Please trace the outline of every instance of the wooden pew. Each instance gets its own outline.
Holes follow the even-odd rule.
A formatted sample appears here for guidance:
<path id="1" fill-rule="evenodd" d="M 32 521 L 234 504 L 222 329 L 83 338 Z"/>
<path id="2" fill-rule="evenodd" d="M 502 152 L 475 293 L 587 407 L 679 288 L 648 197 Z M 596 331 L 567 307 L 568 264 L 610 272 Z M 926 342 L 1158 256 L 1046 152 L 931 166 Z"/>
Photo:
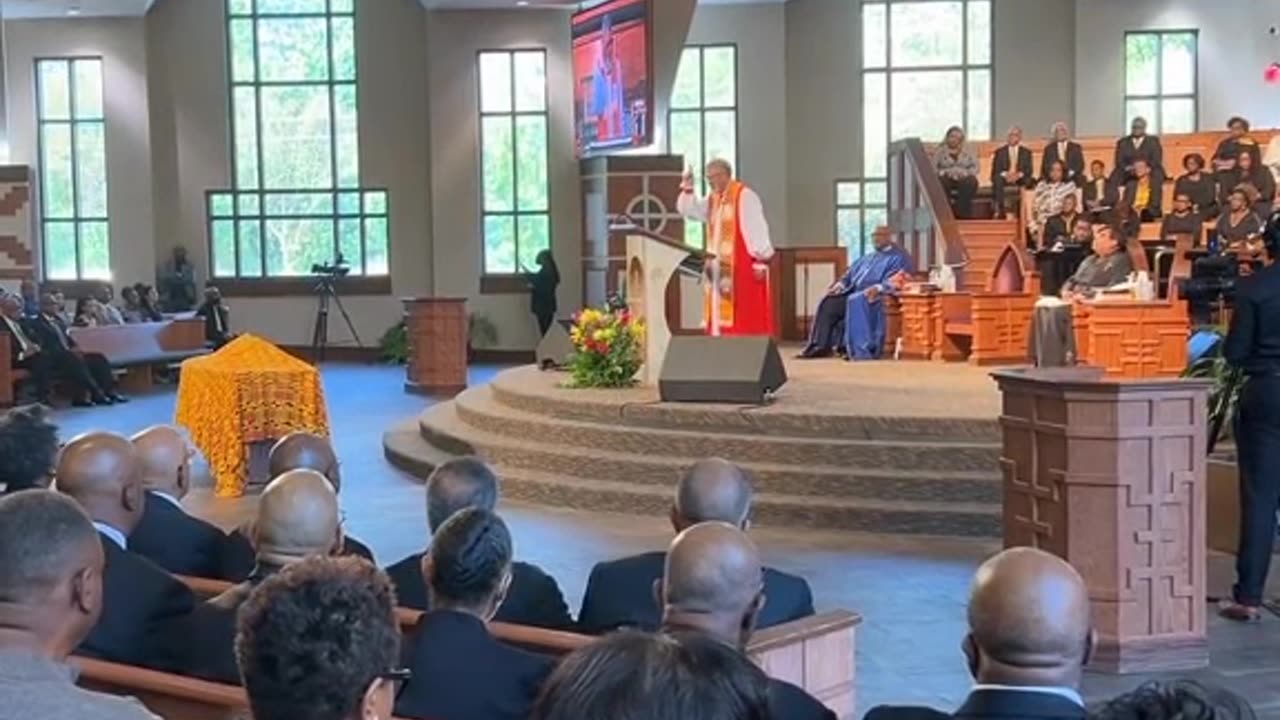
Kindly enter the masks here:
<path id="1" fill-rule="evenodd" d="M 168 364 L 208 352 L 205 342 L 203 320 L 196 318 L 174 318 L 155 322 L 99 327 L 72 327 L 69 332 L 82 352 L 96 352 L 105 356 L 113 367 L 126 370 L 121 387 L 129 392 L 148 389 L 152 382 L 152 370 L 154 366 Z M 10 339 L 6 336 L 0 336 L 0 406 L 12 406 L 15 401 L 15 383 L 28 378 L 27 371 L 10 366 Z"/>
<path id="2" fill-rule="evenodd" d="M 137 698 L 153 712 L 166 720 L 251 720 L 246 692 L 240 687 L 222 684 L 126 665 L 73 656 L 70 662 L 81 670 L 78 681 L 81 686 L 92 690 Z"/>
<path id="3" fill-rule="evenodd" d="M 72 327 L 70 333 L 82 352 L 96 352 L 105 356 L 114 368 L 122 368 L 127 371 L 121 385 L 130 391 L 146 390 L 152 383 L 152 368 L 157 365 L 166 365 L 208 352 L 204 335 L 203 319 L 190 317 L 166 319 L 162 321 L 98 327 Z"/>
<path id="4" fill-rule="evenodd" d="M 841 718 L 852 718 L 856 704 L 856 629 L 862 618 L 851 611 L 835 610 L 757 631 L 748 644 L 747 653 L 767 674 L 801 687 L 828 706 Z M 494 636 L 510 644 L 552 656 L 562 656 L 593 641 L 593 636 L 493 621 L 489 626 Z M 178 576 L 199 598 L 208 598 L 221 593 L 231 586 L 229 582 L 213 579 Z M 409 633 L 416 625 L 423 611 L 401 607 L 396 612 L 402 632 Z"/>
<path id="5" fill-rule="evenodd" d="M 1188 155 L 1199 154 L 1210 164 L 1219 143 L 1228 135 L 1227 130 L 1206 132 L 1165 134 L 1160 136 L 1167 182 L 1164 187 L 1163 207 L 1167 210 L 1172 207 L 1173 180 L 1184 172 L 1182 163 Z M 1085 172 L 1094 160 L 1100 160 L 1106 164 L 1108 174 L 1113 170 L 1115 146 L 1119 136 L 1095 137 L 1072 138 L 1081 145 L 1085 158 Z M 989 189 L 990 168 L 994 152 L 1006 143 L 1001 139 L 971 143 L 970 148 L 977 156 L 979 167 L 979 180 L 982 186 Z M 1023 145 L 1032 151 L 1034 172 L 1039 175 L 1043 150 L 1050 139 L 1042 138 L 1024 138 Z M 1274 135 L 1280 134 L 1280 129 L 1255 128 L 1249 133 L 1264 149 Z"/>

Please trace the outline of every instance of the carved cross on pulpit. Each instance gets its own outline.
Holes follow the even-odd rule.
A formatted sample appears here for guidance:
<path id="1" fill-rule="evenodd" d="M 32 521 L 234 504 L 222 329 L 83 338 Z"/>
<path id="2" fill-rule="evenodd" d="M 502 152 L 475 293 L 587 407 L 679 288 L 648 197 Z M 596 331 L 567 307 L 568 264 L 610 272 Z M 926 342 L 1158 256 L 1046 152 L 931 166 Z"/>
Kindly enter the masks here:
<path id="1" fill-rule="evenodd" d="M 1000 463 L 1007 482 L 1006 491 L 1021 500 L 1015 506 L 1025 505 L 1027 511 L 1025 515 L 1014 511 L 1007 514 L 1006 521 L 1022 531 L 1019 535 L 1026 535 L 1020 540 L 1031 546 L 1060 554 L 1061 548 L 1055 547 L 1060 539 L 1055 537 L 1055 528 L 1049 520 L 1051 514 L 1048 508 L 1060 505 L 1063 473 L 1056 469 L 1049 469 L 1050 485 L 1039 484 L 1039 474 L 1032 467 L 1021 473 L 1016 461 L 1002 457 Z"/>

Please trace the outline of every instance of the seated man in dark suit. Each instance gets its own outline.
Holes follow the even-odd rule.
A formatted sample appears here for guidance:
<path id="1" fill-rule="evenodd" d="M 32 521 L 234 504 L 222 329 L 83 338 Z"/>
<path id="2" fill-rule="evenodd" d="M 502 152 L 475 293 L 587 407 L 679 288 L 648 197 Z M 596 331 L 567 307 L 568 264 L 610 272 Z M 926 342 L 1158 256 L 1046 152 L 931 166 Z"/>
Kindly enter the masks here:
<path id="1" fill-rule="evenodd" d="M 1008 130 L 1007 144 L 996 150 L 993 157 L 990 177 L 993 191 L 994 215 L 995 219 L 1004 219 L 1005 215 L 1006 188 L 1013 188 L 1019 190 L 1034 187 L 1032 151 L 1021 144 L 1022 136 L 1022 128 L 1015 126 Z"/>
<path id="2" fill-rule="evenodd" d="M 663 607 L 662 630 L 668 632 L 692 631 L 704 633 L 743 651 L 756 627 L 761 610 L 768 605 L 768 591 L 758 550 L 744 532 L 731 524 L 720 522 L 703 522 L 682 531 L 673 541 L 666 557 L 664 572 L 658 593 Z M 773 720 L 835 720 L 835 713 L 800 688 L 772 677 L 769 681 L 768 700 Z"/>
<path id="3" fill-rule="evenodd" d="M 329 481 L 317 472 L 310 470 L 290 470 L 271 480 L 260 495 L 257 520 L 254 525 L 253 545 L 257 549 L 255 566 L 248 578 L 198 607 L 191 642 L 191 662 L 185 673 L 214 681 L 233 684 L 239 682 L 232 644 L 237 611 L 257 586 L 286 567 L 310 557 L 333 555 L 341 545 L 341 531 L 337 498 Z"/>
<path id="4" fill-rule="evenodd" d="M 188 621 L 196 601 L 187 587 L 157 565 L 128 549 L 128 538 L 141 519 L 147 499 L 135 450 L 128 439 L 111 433 L 89 433 L 74 438 L 63 448 L 56 470 L 56 488 L 76 501 L 88 513 L 99 533 L 105 556 L 102 617 L 77 651 L 81 654 L 116 662 L 168 670 L 184 666 L 183 628 Z"/>
<path id="5" fill-rule="evenodd" d="M 1084 182 L 1082 194 L 1084 203 L 1084 210 L 1089 214 L 1091 221 L 1097 222 L 1103 213 L 1114 208 L 1118 202 L 1118 190 L 1107 177 L 1105 163 L 1099 160 L 1095 160 L 1090 165 L 1090 177 Z"/>
<path id="6" fill-rule="evenodd" d="M 1088 593 L 1080 575 L 1064 561 L 1041 550 L 1026 547 L 1006 550 L 987 560 L 976 573 L 968 605 L 969 633 L 962 644 L 975 685 L 965 702 L 952 715 L 929 708 L 883 706 L 871 709 L 864 720 L 931 720 L 935 718 L 1003 718 L 1073 720 L 1087 717 L 1078 688 L 1096 638 L 1091 625 Z"/>
<path id="7" fill-rule="evenodd" d="M 662 576 L 666 553 L 661 550 L 597 564 L 591 571 L 579 616 L 579 630 L 584 633 L 597 634 L 624 627 L 654 630 L 659 626 L 661 619 L 660 607 L 653 601 L 652 586 Z M 742 469 L 724 460 L 713 458 L 700 461 L 691 467 L 679 483 L 670 519 L 674 530 L 678 533 L 697 523 L 711 521 L 724 522 L 743 529 L 748 529 L 752 491 L 750 479 Z M 768 627 L 811 615 L 814 611 L 811 590 L 803 578 L 768 568 L 764 571 L 765 592 L 769 598 L 759 618 L 760 627 Z"/>
<path id="8" fill-rule="evenodd" d="M 1057 162 L 1063 162 L 1065 170 L 1065 178 L 1069 181 L 1083 187 L 1086 181 L 1083 149 L 1080 144 L 1070 139 L 1070 132 L 1065 122 L 1058 121 L 1051 127 L 1052 139 L 1045 147 L 1042 153 L 1040 178 L 1048 177 L 1051 166 Z"/>
<path id="9" fill-rule="evenodd" d="M 27 370 L 30 374 L 37 401 L 46 405 L 51 404 L 51 384 L 55 379 L 68 383 L 73 393 L 73 404 L 78 407 L 100 404 L 105 405 L 112 402 L 95 381 L 83 358 L 57 345 L 59 341 L 43 329 L 47 321 L 42 317 L 23 318 L 21 299 L 15 296 L 0 297 L 0 331 L 9 336 L 11 367 Z"/>
<path id="10" fill-rule="evenodd" d="M 91 691 L 75 686 L 75 673 L 66 660 L 92 629 L 102 609 L 103 549 L 96 532 L 83 510 L 67 497 L 40 488 L 0 497 L 0 586 L 3 597 L 0 609 L 0 718 L 58 720 L 77 717 L 96 720 L 157 720 L 137 700 Z"/>
<path id="11" fill-rule="evenodd" d="M 1137 177 L 1136 162 L 1140 160 L 1145 161 L 1157 187 L 1161 186 L 1166 176 L 1163 164 L 1163 150 L 1158 137 L 1147 134 L 1147 121 L 1141 117 L 1136 117 L 1132 120 L 1131 134 L 1117 141 L 1112 176 L 1112 186 L 1121 188 L 1129 181 Z"/>
<path id="12" fill-rule="evenodd" d="M 221 347 L 236 337 L 230 332 L 229 315 L 229 308 L 224 304 L 219 288 L 212 286 L 207 286 L 204 292 L 204 302 L 196 309 L 196 316 L 204 319 L 206 342 L 216 349 Z"/>
<path id="13" fill-rule="evenodd" d="M 1042 246 L 1048 248 L 1060 242 L 1064 243 L 1071 242 L 1074 234 L 1077 222 L 1082 216 L 1078 213 L 1076 196 L 1073 194 L 1063 197 L 1061 212 L 1048 218 L 1045 224 L 1042 236 Z"/>
<path id="14" fill-rule="evenodd" d="M 553 667 L 551 659 L 504 644 L 490 634 L 486 624 L 494 616 L 511 582 L 512 541 L 504 522 L 491 511 L 470 507 L 453 515 L 437 530 L 422 567 L 428 581 L 432 609 L 424 613 L 408 639 L 405 656 L 412 676 L 396 700 L 395 711 L 398 716 L 427 719 L 450 718 L 473 720 L 526 720 L 540 687 Z"/>
<path id="15" fill-rule="evenodd" d="M 428 478 L 426 485 L 428 524 L 433 535 L 452 515 L 466 508 L 478 508 L 493 511 L 499 496 L 499 480 L 487 464 L 476 458 L 466 457 L 448 461 L 437 467 Z M 515 561 L 512 565 L 512 584 L 494 619 L 503 622 L 555 629 L 571 629 L 574 624 L 563 595 L 555 579 L 534 564 Z M 385 569 L 396 585 L 400 606 L 423 610 L 430 606 L 429 594 L 421 571 L 424 553 L 414 553 Z"/>
<path id="16" fill-rule="evenodd" d="M 294 432 L 282 438 L 274 444 L 268 456 L 269 476 L 275 478 L 288 471 L 298 469 L 314 470 L 328 479 L 336 494 L 341 491 L 340 463 L 329 441 L 321 436 L 304 432 Z M 248 578 L 256 563 L 256 555 L 249 537 L 252 532 L 252 522 L 231 532 L 225 545 L 220 576 L 235 583 Z M 341 554 L 357 556 L 375 562 L 373 553 L 362 541 L 344 534 Z"/>
<path id="17" fill-rule="evenodd" d="M 399 631 L 395 614 L 393 590 L 384 574 L 360 558 L 312 558 L 291 566 L 269 580 L 249 599 L 240 615 L 235 645 L 252 716 L 257 720 L 390 720 L 397 682 L 406 675 L 399 665 Z"/>
<path id="18" fill-rule="evenodd" d="M 545 683 L 530 720 L 612 720 L 619 718 L 726 720 L 758 720 L 770 717 L 768 677 L 736 648 L 702 632 L 650 633 L 620 631 L 599 639 L 567 655 Z"/>
<path id="19" fill-rule="evenodd" d="M 206 578 L 217 578 L 220 574 L 223 547 L 226 541 L 226 534 L 215 526 L 186 512 L 180 503 L 190 488 L 190 461 L 192 450 L 181 433 L 171 426 L 154 426 L 136 433 L 131 439 L 142 463 L 143 481 L 148 495 L 142 519 L 130 537 L 130 543 L 134 551 L 148 558 L 171 573 Z"/>
<path id="20" fill-rule="evenodd" d="M 41 346 L 44 352 L 49 352 L 59 377 L 66 377 L 78 386 L 85 386 L 84 378 L 88 378 L 92 381 L 87 386 L 88 398 L 95 404 L 125 403 L 128 399 L 116 391 L 116 384 L 109 361 L 102 354 L 93 352 L 81 352 L 60 314 L 61 306 L 52 294 L 43 294 L 41 298 L 41 313 L 29 321 L 34 338 Z"/>

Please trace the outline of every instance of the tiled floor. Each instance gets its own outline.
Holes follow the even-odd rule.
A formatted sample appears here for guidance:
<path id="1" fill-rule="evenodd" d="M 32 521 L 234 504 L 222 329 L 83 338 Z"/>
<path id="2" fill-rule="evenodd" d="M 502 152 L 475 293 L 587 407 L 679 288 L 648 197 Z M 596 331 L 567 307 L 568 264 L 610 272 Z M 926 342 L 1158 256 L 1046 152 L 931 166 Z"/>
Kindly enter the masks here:
<path id="1" fill-rule="evenodd" d="M 973 568 L 996 547 L 987 542 L 866 536 L 758 528 L 752 531 L 770 563 L 809 578 L 819 609 L 850 608 L 862 614 L 858 658 L 860 708 L 883 702 L 912 702 L 951 707 L 966 694 L 968 681 L 959 647 L 964 630 L 964 600 Z M 343 465 L 343 501 L 349 532 L 370 544 L 384 565 L 421 548 L 426 540 L 425 507 L 421 485 L 388 465 L 382 456 L 381 435 L 387 426 L 421 410 L 428 401 L 403 393 L 401 368 L 331 364 L 324 372 L 334 437 Z M 502 511 L 512 528 L 520 558 L 540 564 L 558 578 L 572 607 L 579 603 L 587 574 L 594 561 L 664 545 L 671 535 L 664 518 L 617 516 L 504 504 Z M 1212 667 L 1191 676 L 1232 688 L 1249 698 L 1263 717 L 1280 719 L 1280 619 L 1269 617 L 1261 625 L 1236 626 L 1210 620 Z M 90 428 L 132 432 L 147 425 L 173 420 L 173 391 L 163 389 L 118 408 L 58 411 L 65 439 Z M 225 526 L 236 524 L 249 510 L 253 501 L 217 501 L 201 490 L 187 502 L 193 510 Z M 1141 678 L 1090 675 L 1085 683 L 1089 698 L 1100 698 L 1135 685 Z M 1231 558 L 1217 556 L 1210 560 L 1211 590 L 1222 592 L 1231 580 Z M 493 367 L 472 370 L 473 384 L 492 378 Z"/>

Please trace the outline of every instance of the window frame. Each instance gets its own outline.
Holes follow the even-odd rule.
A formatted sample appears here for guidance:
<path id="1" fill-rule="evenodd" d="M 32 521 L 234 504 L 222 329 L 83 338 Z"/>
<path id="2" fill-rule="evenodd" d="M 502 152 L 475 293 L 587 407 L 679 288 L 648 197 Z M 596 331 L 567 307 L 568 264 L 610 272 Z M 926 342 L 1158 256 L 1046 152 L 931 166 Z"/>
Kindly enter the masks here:
<path id="1" fill-rule="evenodd" d="M 708 138 L 706 121 L 708 113 L 732 112 L 734 128 L 733 163 L 736 176 L 742 177 L 741 152 L 741 120 L 740 105 L 741 95 L 739 46 L 737 42 L 714 42 L 710 43 L 686 43 L 681 50 L 681 58 L 687 50 L 697 50 L 699 70 L 699 97 L 696 107 L 676 107 L 674 101 L 669 104 L 666 120 L 666 152 L 672 155 L 672 119 L 678 115 L 697 115 L 701 132 L 699 152 L 701 156 L 692 165 L 700 186 L 697 191 L 700 196 L 706 195 L 709 187 L 705 175 L 705 166 L 710 159 L 707 155 Z M 706 51 L 721 49 L 732 49 L 733 69 L 733 97 L 731 106 L 707 105 Z M 700 223 L 702 243 L 693 247 L 704 249 L 706 245 L 707 226 Z M 680 71 L 677 64 L 677 78 Z"/>
<path id="2" fill-rule="evenodd" d="M 841 246 L 841 238 L 839 227 L 840 212 L 849 211 L 857 213 L 860 234 L 858 246 L 846 245 L 850 262 L 866 254 L 868 241 L 876 228 L 868 228 L 867 221 L 868 211 L 880 211 L 887 219 L 888 207 L 888 180 L 857 178 L 837 178 L 833 183 L 833 236 L 836 246 Z M 856 185 L 858 189 L 858 201 L 851 203 L 841 203 L 840 198 L 841 185 Z M 872 185 L 878 185 L 885 193 L 885 200 L 872 202 L 868 200 L 868 188 Z"/>
<path id="3" fill-rule="evenodd" d="M 552 209 L 554 205 L 554 184 L 551 180 L 551 129 L 549 68 L 550 59 L 547 47 L 529 46 L 482 48 L 475 52 L 475 68 L 477 152 L 479 187 L 479 228 L 482 294 L 517 293 L 527 291 L 527 283 L 519 269 L 520 247 L 520 218 L 545 216 L 548 229 L 548 249 L 554 248 L 554 230 Z M 533 211 L 521 211 L 519 201 L 519 163 L 517 157 L 517 120 L 521 117 L 542 117 L 545 139 L 545 163 L 547 168 L 545 209 Z M 485 153 L 484 120 L 490 117 L 510 118 L 512 130 L 512 210 L 490 210 L 485 208 Z M 542 56 L 544 72 L 542 93 L 543 97 L 542 110 L 517 110 L 515 59 L 519 53 L 537 53 Z M 510 272 L 492 272 L 488 271 L 487 240 L 484 233 L 488 217 L 509 217 L 513 221 L 516 268 Z M 484 86 L 482 58 L 487 55 L 505 55 L 508 63 L 510 81 L 507 90 L 511 109 L 504 111 L 486 111 L 483 106 Z"/>
<path id="4" fill-rule="evenodd" d="M 342 279 L 341 287 L 359 292 L 390 292 L 391 252 L 390 194 L 386 188 L 364 185 L 360 149 L 360 68 L 358 56 L 359 0 L 335 8 L 335 0 L 324 0 L 324 10 L 302 12 L 262 12 L 256 0 L 251 0 L 250 11 L 233 11 L 234 0 L 222 0 L 222 29 L 226 51 L 230 182 L 228 188 L 205 190 L 205 213 L 210 279 L 226 292 L 227 288 L 244 295 L 285 295 L 309 293 L 315 281 L 312 274 L 285 275 L 269 273 L 267 228 L 271 221 L 310 220 L 331 222 L 333 245 L 327 259 L 334 259 L 342 250 L 342 223 L 358 220 L 360 231 L 360 258 L 343 257 L 352 266 L 352 274 Z M 318 87 L 326 90 L 330 183 L 324 187 L 267 187 L 265 181 L 265 155 L 263 97 L 264 88 Z M 261 65 L 260 21 L 323 20 L 325 27 L 325 79 L 266 80 Z M 344 184 L 339 178 L 338 91 L 347 87 L 354 97 L 356 182 Z M 236 90 L 251 88 L 254 101 L 253 124 L 254 186 L 240 186 L 240 154 Z M 268 212 L 268 198 L 329 194 L 332 212 Z M 350 19 L 352 31 L 352 77 L 340 79 L 335 66 L 334 19 Z M 250 21 L 253 79 L 237 79 L 232 21 Z M 232 274 L 217 274 L 214 226 L 219 221 L 232 221 L 234 266 Z M 387 271 L 374 274 L 368 272 L 370 235 L 368 222 L 381 219 L 385 224 Z M 260 275 L 243 274 L 241 229 L 244 223 L 257 224 Z M 232 209 L 230 214 L 214 214 L 214 199 L 229 195 Z M 358 211 L 342 211 L 341 195 L 354 193 L 358 198 Z M 366 198 L 369 193 L 381 193 L 384 201 L 382 211 L 368 210 Z M 241 197 L 256 196 L 258 212 L 242 211 Z"/>
<path id="5" fill-rule="evenodd" d="M 1147 119 L 1152 126 L 1150 134 L 1159 135 L 1166 133 L 1164 125 L 1164 100 L 1190 100 L 1192 108 L 1192 129 L 1186 132 L 1197 132 L 1200 126 L 1199 93 L 1199 29 L 1187 28 L 1162 28 L 1145 30 L 1125 30 L 1123 43 L 1125 84 L 1121 111 L 1122 115 L 1121 126 L 1123 133 L 1128 133 L 1132 119 L 1129 115 L 1128 107 L 1131 101 L 1149 101 L 1155 104 L 1155 117 Z M 1192 72 L 1190 93 L 1163 93 L 1163 49 L 1166 37 L 1173 35 L 1189 35 L 1192 42 Z M 1155 60 L 1155 94 L 1131 94 L 1128 85 L 1128 49 L 1129 39 L 1135 36 L 1155 36 L 1157 45 Z"/>
<path id="6" fill-rule="evenodd" d="M 862 223 L 862 235 L 860 248 L 850 247 L 850 258 L 856 258 L 865 253 L 874 231 L 865 224 L 866 211 L 887 208 L 887 204 L 866 202 L 866 189 L 869 184 L 887 183 L 887 176 L 871 174 L 867 151 L 867 113 L 866 90 L 868 76 L 882 76 L 884 84 L 884 121 L 886 149 L 895 139 L 893 123 L 893 80 L 895 74 L 916 73 L 958 72 L 961 77 L 961 102 L 962 116 L 957 124 L 962 126 L 971 142 L 990 140 L 995 136 L 995 110 L 997 99 L 997 79 L 995 59 L 995 41 L 998 35 L 995 20 L 995 0 L 951 0 L 961 5 L 960 42 L 961 62 L 957 64 L 921 65 L 900 66 L 893 63 L 893 6 L 917 4 L 938 0 L 859 0 L 858 5 L 858 89 L 862 109 L 856 134 L 861 162 L 858 177 L 838 178 L 834 181 L 833 240 L 840 242 L 838 219 L 841 210 L 857 210 Z M 970 103 L 970 73 L 984 71 L 990 79 L 987 107 L 982 108 L 991 137 L 979 138 L 969 135 L 972 118 L 977 117 Z M 868 6 L 884 7 L 884 63 L 868 66 L 866 60 L 866 31 L 865 13 Z M 970 32 L 970 7 L 973 2 L 987 1 L 987 25 L 990 34 L 985 62 L 971 61 Z M 851 182 L 860 183 L 859 204 L 842 204 L 838 202 L 839 185 Z M 937 139 L 921 138 L 927 145 Z"/>
<path id="7" fill-rule="evenodd" d="M 72 283 L 110 281 L 113 275 L 111 262 L 110 183 L 107 156 L 106 116 L 106 82 L 104 58 L 100 55 L 75 54 L 35 57 L 32 64 L 34 105 L 36 123 L 37 167 L 40 174 L 38 185 L 40 204 L 39 230 L 40 270 L 42 277 L 53 282 Z M 47 198 L 44 193 L 45 179 L 45 155 L 44 128 L 50 125 L 67 126 L 70 132 L 71 197 L 72 212 L 70 217 L 49 217 Z M 82 125 L 98 125 L 102 127 L 103 152 L 104 205 L 107 211 L 105 216 L 85 216 L 80 213 L 80 190 L 79 151 L 76 128 Z M 74 65 L 77 61 L 94 61 L 98 63 L 103 101 L 102 114 L 97 119 L 77 120 Z M 50 223 L 70 223 L 74 231 L 75 278 L 50 278 L 47 228 Z M 44 97 L 40 68 L 43 63 L 64 63 L 67 73 L 68 119 L 45 119 L 44 114 Z M 82 226 L 87 223 L 102 223 L 106 226 L 107 254 L 107 277 L 90 277 L 85 275 Z"/>

